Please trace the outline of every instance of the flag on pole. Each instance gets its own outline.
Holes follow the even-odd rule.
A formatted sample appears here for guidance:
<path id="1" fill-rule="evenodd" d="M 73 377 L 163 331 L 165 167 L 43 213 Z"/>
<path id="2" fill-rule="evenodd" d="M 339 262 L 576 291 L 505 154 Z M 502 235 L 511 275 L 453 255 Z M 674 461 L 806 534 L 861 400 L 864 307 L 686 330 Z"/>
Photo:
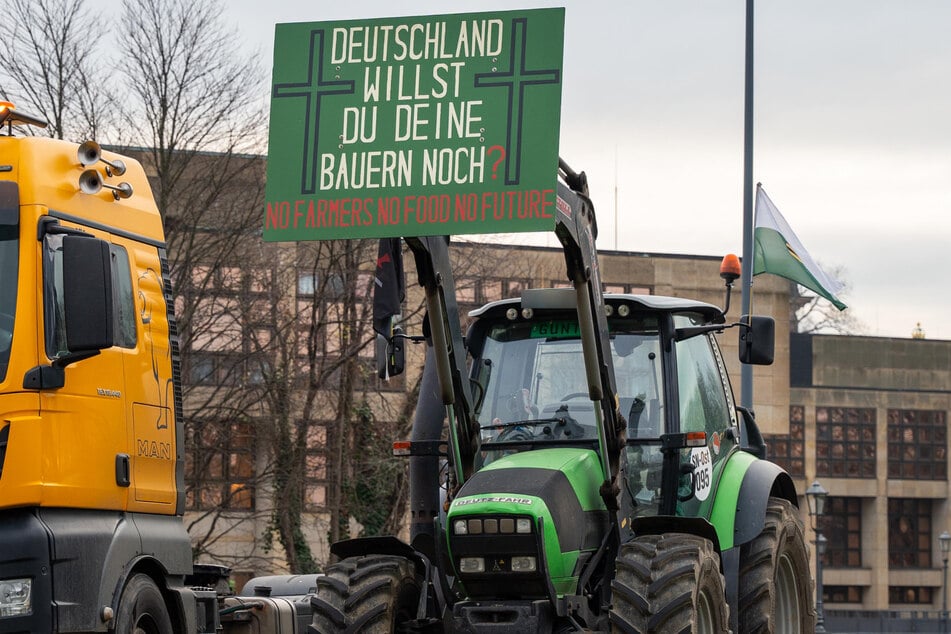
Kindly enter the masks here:
<path id="1" fill-rule="evenodd" d="M 830 302 L 841 311 L 848 307 L 835 296 L 842 288 L 840 283 L 827 275 L 814 261 L 779 211 L 763 190 L 761 185 L 757 184 L 755 205 L 753 275 L 769 273 L 791 280 L 813 291 Z"/>

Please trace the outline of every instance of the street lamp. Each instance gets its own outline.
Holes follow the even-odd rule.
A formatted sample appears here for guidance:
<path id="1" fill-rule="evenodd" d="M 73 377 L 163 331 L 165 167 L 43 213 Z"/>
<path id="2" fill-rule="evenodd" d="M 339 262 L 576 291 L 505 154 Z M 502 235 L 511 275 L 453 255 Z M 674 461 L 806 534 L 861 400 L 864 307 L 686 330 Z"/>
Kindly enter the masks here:
<path id="1" fill-rule="evenodd" d="M 817 553 L 816 566 L 816 610 L 817 616 L 815 632 L 825 634 L 822 595 L 823 597 L 822 574 L 822 558 L 825 552 L 828 540 L 821 534 L 819 526 L 820 519 L 823 515 L 825 510 L 825 504 L 828 492 L 815 480 L 805 492 L 807 500 L 811 522 L 816 535 L 816 549 Z M 951 540 L 951 534 L 948 539 Z"/>
<path id="2" fill-rule="evenodd" d="M 941 625 L 941 631 L 947 634 L 948 616 L 948 605 L 947 582 L 949 551 L 951 548 L 951 534 L 946 530 L 938 537 L 943 564 L 942 592 L 943 598 L 942 602 Z"/>

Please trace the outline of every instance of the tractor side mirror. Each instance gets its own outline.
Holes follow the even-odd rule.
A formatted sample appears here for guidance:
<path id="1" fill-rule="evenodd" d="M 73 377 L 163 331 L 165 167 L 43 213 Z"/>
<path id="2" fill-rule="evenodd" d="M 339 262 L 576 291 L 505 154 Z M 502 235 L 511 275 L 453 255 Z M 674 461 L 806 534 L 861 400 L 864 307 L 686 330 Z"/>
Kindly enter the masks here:
<path id="1" fill-rule="evenodd" d="M 376 344 L 376 356 L 378 377 L 385 380 L 403 373 L 405 366 L 405 356 L 403 330 L 398 326 L 392 326 L 390 338 L 377 333 Z"/>
<path id="2" fill-rule="evenodd" d="M 740 329 L 739 342 L 739 359 L 743 364 L 772 365 L 774 358 L 775 336 L 775 323 L 772 317 L 743 315 L 739 324 Z"/>

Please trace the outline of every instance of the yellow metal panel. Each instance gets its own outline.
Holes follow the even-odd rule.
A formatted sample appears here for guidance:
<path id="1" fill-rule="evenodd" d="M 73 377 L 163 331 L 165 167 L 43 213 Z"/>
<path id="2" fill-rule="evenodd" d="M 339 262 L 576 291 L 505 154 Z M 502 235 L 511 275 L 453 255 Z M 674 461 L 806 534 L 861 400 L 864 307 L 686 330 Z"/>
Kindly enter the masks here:
<path id="1" fill-rule="evenodd" d="M 135 493 L 134 498 L 135 502 L 159 503 L 171 505 L 173 511 L 176 498 L 175 483 L 175 454 L 174 429 L 169 409 L 136 403 L 133 406 L 133 441 L 135 445 L 132 466 L 132 481 Z"/>
<path id="2" fill-rule="evenodd" d="M 42 480 L 41 475 L 41 454 L 37 450 L 39 446 L 36 435 L 40 431 L 37 394 L 23 393 L 0 396 L 0 409 L 3 413 L 0 422 L 0 430 L 9 427 L 8 443 L 0 479 L 0 507 L 31 506 L 39 503 Z"/>
<path id="3" fill-rule="evenodd" d="M 85 219 L 91 222 L 122 229 L 157 240 L 164 240 L 161 219 L 156 209 L 144 170 L 138 162 L 126 157 L 121 157 L 128 170 L 122 176 L 108 177 L 102 163 L 85 168 L 79 163 L 76 144 L 54 139 L 35 137 L 4 138 L 0 145 L 0 163 L 13 164 L 13 172 L 2 175 L 4 179 L 18 180 L 21 205 L 38 204 Z M 79 178 L 84 169 L 91 168 L 99 171 L 105 183 L 117 185 L 121 182 L 128 182 L 135 192 L 131 198 L 119 201 L 114 200 L 112 193 L 105 188 L 95 195 L 80 193 Z M 104 150 L 103 157 L 112 161 L 120 156 Z"/>
<path id="4" fill-rule="evenodd" d="M 65 387 L 55 390 L 44 390 L 40 396 L 43 436 L 43 473 L 44 489 L 42 505 L 53 506 L 126 510 L 129 489 L 116 485 L 116 455 L 129 453 L 129 441 L 122 398 L 123 382 L 121 359 L 113 350 L 106 350 L 101 354 L 72 364 L 66 368 Z"/>
<path id="5" fill-rule="evenodd" d="M 135 351 L 124 355 L 126 382 L 126 401 L 132 426 L 132 484 L 135 493 L 130 501 L 130 510 L 153 512 L 174 513 L 176 500 L 175 475 L 177 449 L 175 436 L 174 397 L 168 315 L 159 257 L 156 248 L 115 237 L 114 242 L 125 247 L 128 251 L 133 272 L 133 286 L 136 299 L 137 345 Z M 163 508 L 156 508 L 157 503 L 167 505 Z"/>

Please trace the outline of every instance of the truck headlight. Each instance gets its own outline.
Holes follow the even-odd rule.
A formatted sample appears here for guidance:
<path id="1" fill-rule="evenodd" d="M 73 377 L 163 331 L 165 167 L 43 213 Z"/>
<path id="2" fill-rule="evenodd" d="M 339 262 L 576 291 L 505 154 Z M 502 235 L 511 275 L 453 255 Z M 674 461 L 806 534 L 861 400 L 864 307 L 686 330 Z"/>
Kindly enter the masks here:
<path id="1" fill-rule="evenodd" d="M 28 578 L 21 579 L 12 579 L 0 580 L 0 617 L 24 616 L 32 613 L 31 598 L 32 580 Z"/>

